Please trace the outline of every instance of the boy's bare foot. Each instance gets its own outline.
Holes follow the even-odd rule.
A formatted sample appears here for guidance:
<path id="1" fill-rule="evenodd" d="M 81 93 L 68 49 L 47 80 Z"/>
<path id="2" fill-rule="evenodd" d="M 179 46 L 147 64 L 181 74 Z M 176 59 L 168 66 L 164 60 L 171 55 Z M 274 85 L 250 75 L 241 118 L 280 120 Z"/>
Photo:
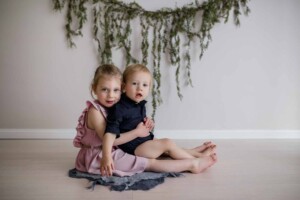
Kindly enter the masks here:
<path id="1" fill-rule="evenodd" d="M 209 156 L 214 153 L 216 153 L 216 145 L 209 141 L 204 143 L 203 144 L 203 145 L 196 147 L 192 149 L 186 149 L 186 151 L 196 158 L 205 157 L 205 156 Z"/>
<path id="2" fill-rule="evenodd" d="M 197 152 L 202 153 L 208 148 L 213 146 L 217 146 L 210 141 L 206 141 L 208 142 L 204 142 L 203 145 L 196 147 L 191 150 L 193 150 Z"/>
<path id="3" fill-rule="evenodd" d="M 206 157 L 198 158 L 194 160 L 193 166 L 191 170 L 191 172 L 196 174 L 199 173 L 203 172 L 205 170 L 210 167 L 217 162 L 217 156 L 215 153 L 211 155 Z"/>
<path id="4" fill-rule="evenodd" d="M 208 148 L 211 144 L 212 146 L 212 142 L 210 141 L 206 141 L 208 142 L 204 142 L 201 146 L 196 147 L 190 150 L 192 150 L 197 152 L 201 152 Z"/>
<path id="5" fill-rule="evenodd" d="M 199 153 L 197 154 L 200 155 L 195 157 L 209 156 L 215 153 L 216 153 L 216 145 L 212 145 L 206 148 L 206 149 Z"/>

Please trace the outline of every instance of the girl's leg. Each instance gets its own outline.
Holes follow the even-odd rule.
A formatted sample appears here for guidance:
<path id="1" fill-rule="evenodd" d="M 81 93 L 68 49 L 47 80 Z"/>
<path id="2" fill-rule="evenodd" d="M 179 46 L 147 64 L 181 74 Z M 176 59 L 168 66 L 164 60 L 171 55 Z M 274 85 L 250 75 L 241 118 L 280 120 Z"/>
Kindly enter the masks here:
<path id="1" fill-rule="evenodd" d="M 217 161 L 217 157 L 215 153 L 212 155 L 207 157 L 190 159 L 178 160 L 163 160 L 149 159 L 148 166 L 146 167 L 146 171 L 161 172 L 183 172 L 188 171 L 192 173 L 200 173 L 202 172 L 209 167 L 213 165 Z"/>
<path id="2" fill-rule="evenodd" d="M 170 139 L 156 139 L 154 140 L 148 141 L 138 146 L 134 152 L 136 156 L 147 157 L 145 158 L 153 159 L 157 158 L 163 154 L 163 153 L 168 152 L 168 154 L 171 158 L 176 159 L 187 159 L 196 158 L 193 156 L 185 150 L 175 144 L 175 142 Z"/>

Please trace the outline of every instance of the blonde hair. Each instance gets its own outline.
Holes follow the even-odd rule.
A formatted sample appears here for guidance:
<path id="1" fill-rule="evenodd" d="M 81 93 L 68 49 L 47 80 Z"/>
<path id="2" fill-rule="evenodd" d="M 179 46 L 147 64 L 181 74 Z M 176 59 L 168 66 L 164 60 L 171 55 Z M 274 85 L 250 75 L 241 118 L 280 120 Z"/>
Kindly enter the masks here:
<path id="1" fill-rule="evenodd" d="M 133 73 L 138 72 L 144 72 L 149 74 L 151 78 L 151 84 L 152 82 L 152 78 L 150 70 L 144 65 L 140 64 L 134 64 L 127 66 L 124 72 L 123 73 L 123 82 L 126 83 L 126 82 Z"/>
<path id="2" fill-rule="evenodd" d="M 110 77 L 115 77 L 120 78 L 121 83 L 122 81 L 122 74 L 120 70 L 115 66 L 111 64 L 106 64 L 99 66 L 96 70 L 94 74 L 93 80 L 92 80 L 90 88 L 91 95 L 93 98 L 93 91 L 95 91 L 98 83 L 101 78 Z"/>

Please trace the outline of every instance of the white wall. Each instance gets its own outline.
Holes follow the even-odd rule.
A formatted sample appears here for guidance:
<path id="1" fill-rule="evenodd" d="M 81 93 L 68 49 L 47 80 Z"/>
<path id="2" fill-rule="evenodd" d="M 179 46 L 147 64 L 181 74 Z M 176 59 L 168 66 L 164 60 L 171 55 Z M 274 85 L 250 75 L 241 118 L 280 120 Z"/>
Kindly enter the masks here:
<path id="1" fill-rule="evenodd" d="M 184 98 L 182 102 L 177 98 L 174 77 L 171 73 L 175 73 L 175 69 L 169 66 L 164 66 L 163 85 L 163 95 L 164 103 L 157 112 L 156 124 L 157 130 L 300 130 L 300 124 L 300 25 L 300 0 L 252 0 L 249 4 L 251 11 L 249 17 L 241 17 L 241 27 L 235 27 L 232 22 L 218 24 L 212 31 L 213 40 L 200 63 L 197 56 L 193 56 L 192 68 L 193 88 L 183 86 L 183 94 Z M 85 105 L 85 100 L 89 99 L 89 83 L 97 64 L 96 53 L 93 47 L 89 24 L 84 29 L 84 37 L 76 39 L 77 49 L 67 49 L 63 28 L 64 24 L 64 14 L 52 11 L 52 0 L 0 0 L 0 92 L 1 96 L 0 109 L 0 129 L 73 129 L 77 124 L 77 119 Z M 157 9 L 167 6 L 174 6 L 174 1 L 157 1 L 135 0 L 147 9 Z M 116 53 L 117 63 L 122 63 L 121 55 Z M 179 6 L 192 1 L 181 0 Z M 149 103 L 149 112 L 152 104 Z"/>

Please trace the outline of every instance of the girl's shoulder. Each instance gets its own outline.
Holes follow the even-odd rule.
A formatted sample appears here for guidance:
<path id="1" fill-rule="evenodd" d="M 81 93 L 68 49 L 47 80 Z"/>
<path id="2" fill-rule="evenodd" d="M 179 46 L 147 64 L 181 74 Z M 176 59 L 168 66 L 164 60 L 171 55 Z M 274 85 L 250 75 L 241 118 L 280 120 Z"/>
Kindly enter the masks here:
<path id="1" fill-rule="evenodd" d="M 107 112 L 106 108 L 101 105 L 97 100 L 91 101 L 92 100 L 88 100 L 87 102 L 86 100 L 87 109 L 90 110 L 88 109 L 93 108 L 99 111 L 103 116 L 105 119 L 107 116 Z"/>

